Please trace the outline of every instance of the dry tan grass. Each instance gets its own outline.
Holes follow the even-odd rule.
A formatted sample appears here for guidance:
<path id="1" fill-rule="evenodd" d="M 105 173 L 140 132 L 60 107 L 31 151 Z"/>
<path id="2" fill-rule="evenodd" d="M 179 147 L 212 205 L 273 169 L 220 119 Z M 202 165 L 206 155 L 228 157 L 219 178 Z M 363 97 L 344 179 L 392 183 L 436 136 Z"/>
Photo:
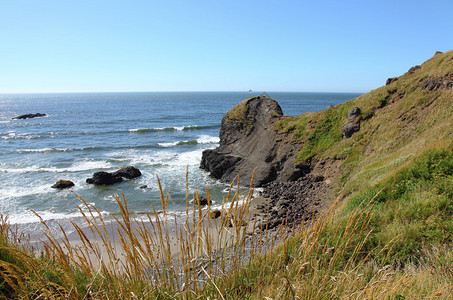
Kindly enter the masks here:
<path id="1" fill-rule="evenodd" d="M 196 193 L 194 203 L 187 206 L 184 223 L 174 223 L 175 219 L 166 209 L 168 194 L 161 192 L 163 212 L 146 215 L 146 219 L 137 219 L 130 215 L 124 195 L 116 198 L 122 214 L 112 220 L 116 226 L 112 227 L 96 208 L 81 199 L 80 213 L 84 217 L 88 230 L 73 224 L 79 238 L 76 244 L 67 237 L 62 228 L 63 238 L 58 240 L 48 229 L 44 256 L 37 257 L 12 245 L 2 244 L 0 251 L 6 251 L 12 260 L 0 262 L 0 276 L 9 288 L 10 294 L 20 298 L 75 299 L 91 298 L 98 299 L 212 298 L 221 299 L 239 298 L 247 295 L 261 299 L 265 297 L 276 299 L 298 298 L 303 299 L 367 299 L 403 297 L 416 299 L 420 295 L 448 299 L 453 283 L 445 280 L 451 268 L 442 268 L 438 258 L 451 257 L 451 249 L 426 250 L 426 263 L 401 270 L 386 263 L 393 245 L 393 241 L 368 253 L 363 252 L 363 246 L 372 233 L 370 226 L 374 198 L 363 208 L 357 208 L 343 220 L 336 214 L 337 206 L 333 205 L 328 211 L 297 228 L 293 237 L 286 235 L 288 228 L 282 226 L 273 235 L 266 231 L 256 234 L 254 230 L 255 222 L 241 227 L 248 220 L 253 189 L 242 200 L 232 184 L 228 195 L 223 202 L 224 217 L 215 220 L 208 218 L 211 207 L 203 210 Z M 3 217 L 0 227 L 1 237 L 11 237 L 10 242 L 16 242 L 6 221 Z M 169 225 L 176 227 L 178 239 L 175 252 Z M 118 235 L 119 244 L 113 243 L 112 232 Z M 426 281 L 427 277 L 436 273 L 443 274 Z M 247 251 L 252 260 L 243 260 Z M 380 257 L 380 261 L 369 258 Z"/>
<path id="2" fill-rule="evenodd" d="M 61 226 L 59 234 L 53 233 L 44 220 L 40 219 L 46 229 L 44 233 L 46 239 L 43 243 L 43 255 L 59 268 L 62 274 L 73 274 L 75 269 L 87 278 L 91 278 L 85 296 L 98 296 L 104 294 L 116 298 L 131 293 L 141 298 L 162 293 L 170 295 L 189 295 L 198 294 L 209 286 L 215 287 L 215 281 L 248 262 L 243 257 L 252 257 L 278 243 L 277 238 L 271 239 L 267 231 L 255 234 L 256 221 L 250 222 L 250 206 L 253 196 L 253 188 L 252 183 L 247 195 L 241 196 L 239 192 L 239 178 L 230 185 L 228 194 L 222 201 L 222 216 L 217 219 L 210 219 L 212 209 L 209 191 L 207 194 L 209 203 L 206 209 L 201 206 L 198 191 L 194 196 L 195 201 L 189 201 L 189 192 L 185 193 L 187 205 L 183 221 L 179 220 L 167 210 L 169 192 L 165 194 L 157 178 L 161 193 L 161 203 L 162 211 L 158 211 L 153 207 L 152 213 L 138 218 L 131 215 L 124 194 L 115 197 L 120 211 L 120 216 L 113 216 L 113 220 L 106 220 L 99 210 L 79 196 L 81 204 L 78 208 L 84 222 L 84 226 L 72 222 L 77 236 L 76 240 L 70 239 Z M 12 290 L 19 294 L 24 291 L 29 291 L 22 285 L 33 280 L 26 276 L 27 272 L 36 273 L 30 264 L 33 259 L 24 252 L 18 250 L 18 256 L 25 267 L 25 273 L 11 265 L 1 264 L 4 270 L 1 274 Z M 78 286 L 76 279 L 69 276 L 63 280 L 70 290 L 56 286 L 52 288 L 58 295 L 81 296 L 71 287 Z M 280 241 L 287 235 L 282 234 L 277 236 Z M 137 285 L 129 291 L 136 284 L 144 286 L 137 291 Z M 281 231 L 286 232 L 282 225 Z M 220 290 L 216 289 L 220 296 Z"/>

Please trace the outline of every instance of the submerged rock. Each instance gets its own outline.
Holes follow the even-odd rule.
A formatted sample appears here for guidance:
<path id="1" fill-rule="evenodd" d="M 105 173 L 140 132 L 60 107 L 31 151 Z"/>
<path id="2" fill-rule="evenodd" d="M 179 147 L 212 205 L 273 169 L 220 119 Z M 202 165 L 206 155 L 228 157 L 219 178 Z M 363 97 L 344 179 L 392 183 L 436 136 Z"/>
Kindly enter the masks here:
<path id="1" fill-rule="evenodd" d="M 52 188 L 59 189 L 64 189 L 69 188 L 75 185 L 72 181 L 68 180 L 58 180 L 53 186 L 52 184 Z"/>
<path id="2" fill-rule="evenodd" d="M 12 119 L 28 119 L 40 117 L 44 117 L 47 115 L 45 114 L 40 113 L 37 113 L 33 114 L 26 114 L 15 117 Z"/>

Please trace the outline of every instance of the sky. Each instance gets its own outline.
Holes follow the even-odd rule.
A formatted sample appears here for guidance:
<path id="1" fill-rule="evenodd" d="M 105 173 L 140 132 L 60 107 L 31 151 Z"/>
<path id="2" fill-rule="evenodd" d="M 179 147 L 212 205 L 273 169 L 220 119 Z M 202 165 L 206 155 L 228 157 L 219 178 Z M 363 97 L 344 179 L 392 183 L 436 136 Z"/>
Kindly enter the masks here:
<path id="1" fill-rule="evenodd" d="M 265 91 L 348 92 L 367 92 L 384 84 L 387 78 L 402 75 L 411 67 L 427 60 L 437 51 L 445 52 L 453 49 L 453 0 L 411 1 L 387 0 L 299 1 L 281 0 L 228 0 L 167 0 L 163 1 L 143 0 L 38 0 L 0 0 L 0 93 L 82 92 L 172 91 Z"/>

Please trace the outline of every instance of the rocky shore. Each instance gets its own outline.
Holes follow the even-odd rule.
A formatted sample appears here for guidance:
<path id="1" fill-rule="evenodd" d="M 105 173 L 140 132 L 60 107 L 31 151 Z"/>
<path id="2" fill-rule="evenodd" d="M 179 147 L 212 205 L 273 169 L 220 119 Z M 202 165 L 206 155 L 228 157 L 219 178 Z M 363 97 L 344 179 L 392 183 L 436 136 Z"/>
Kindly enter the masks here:
<path id="1" fill-rule="evenodd" d="M 261 209 L 261 216 L 263 216 L 263 221 L 259 226 L 260 229 L 272 229 L 282 224 L 286 224 L 289 229 L 302 223 L 311 218 L 318 213 L 319 208 L 324 200 L 329 187 L 322 176 L 307 175 L 294 181 L 288 182 L 275 181 L 265 186 L 261 196 L 269 199 L 268 204 L 264 204 L 258 205 L 257 209 Z M 265 217 L 268 213 L 269 220 Z"/>

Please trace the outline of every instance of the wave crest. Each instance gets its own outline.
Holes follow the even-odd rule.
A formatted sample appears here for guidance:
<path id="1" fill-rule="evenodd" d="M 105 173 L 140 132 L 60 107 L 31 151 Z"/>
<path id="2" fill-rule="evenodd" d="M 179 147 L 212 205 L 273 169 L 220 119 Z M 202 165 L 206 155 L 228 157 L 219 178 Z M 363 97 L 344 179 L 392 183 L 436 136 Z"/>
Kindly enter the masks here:
<path id="1" fill-rule="evenodd" d="M 169 131 L 181 131 L 198 130 L 202 130 L 206 129 L 217 128 L 221 126 L 219 125 L 208 125 L 200 126 L 196 125 L 192 125 L 190 126 L 177 126 L 171 127 L 151 128 L 143 128 L 129 129 L 129 132 L 134 133 L 139 133 L 137 134 L 144 133 L 152 132 Z"/>

